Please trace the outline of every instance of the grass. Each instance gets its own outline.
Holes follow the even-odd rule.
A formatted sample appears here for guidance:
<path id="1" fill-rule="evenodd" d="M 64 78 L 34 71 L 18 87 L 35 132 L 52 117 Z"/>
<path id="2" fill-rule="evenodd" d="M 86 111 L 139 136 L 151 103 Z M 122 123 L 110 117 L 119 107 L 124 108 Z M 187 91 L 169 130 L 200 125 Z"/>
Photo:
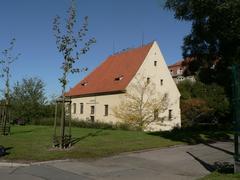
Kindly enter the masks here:
<path id="1" fill-rule="evenodd" d="M 111 130 L 102 129 L 72 128 L 72 134 L 74 138 L 78 138 L 79 140 L 72 148 L 65 150 L 53 149 L 51 146 L 51 140 L 53 129 L 51 126 L 36 126 L 31 125 L 27 126 L 13 126 L 11 129 L 11 136 L 0 136 L 0 145 L 4 146 L 7 150 L 8 154 L 0 158 L 0 160 L 15 161 L 22 161 L 26 162 L 33 161 L 41 161 L 59 159 L 65 159 L 96 158 L 118 154 L 123 152 L 127 152 L 146 149 L 166 147 L 182 144 L 190 144 L 202 142 L 210 142 L 221 139 L 229 139 L 230 135 L 223 132 L 214 133 L 209 131 L 204 132 L 200 131 L 191 131 L 177 130 L 170 132 L 148 133 L 137 131 Z"/>
<path id="2" fill-rule="evenodd" d="M 8 149 L 9 154 L 1 158 L 8 160 L 42 161 L 45 160 L 61 159 L 72 158 L 94 158 L 112 155 L 117 154 L 123 152 L 145 149 L 160 147 L 166 147 L 183 143 L 174 141 L 160 137 L 154 136 L 149 135 L 143 132 L 130 131 L 116 130 L 111 130 L 76 128 L 72 128 L 73 137 L 81 139 L 71 149 L 67 150 L 53 150 L 51 147 L 51 140 L 53 128 L 49 126 L 13 126 L 11 136 L 0 136 L 0 144 Z"/>
<path id="3" fill-rule="evenodd" d="M 223 174 L 216 172 L 211 173 L 210 175 L 206 176 L 200 180 L 239 180 L 240 178 L 240 173 L 234 174 Z"/>

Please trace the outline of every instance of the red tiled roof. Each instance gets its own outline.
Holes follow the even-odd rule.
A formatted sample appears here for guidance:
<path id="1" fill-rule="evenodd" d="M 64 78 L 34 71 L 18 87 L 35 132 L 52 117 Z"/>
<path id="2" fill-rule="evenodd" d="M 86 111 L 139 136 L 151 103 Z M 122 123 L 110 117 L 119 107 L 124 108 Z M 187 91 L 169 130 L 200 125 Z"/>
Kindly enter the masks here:
<path id="1" fill-rule="evenodd" d="M 185 70 L 189 64 L 192 60 L 194 58 L 185 58 L 187 59 L 180 60 L 173 64 L 168 66 L 168 67 L 170 71 L 172 76 L 182 75 Z M 183 72 L 179 74 L 178 71 L 179 70 L 181 69 L 182 71 Z"/>
<path id="2" fill-rule="evenodd" d="M 180 67 L 183 71 L 185 68 L 183 64 L 184 60 L 179 60 L 181 61 L 178 61 L 174 64 L 168 66 L 168 67 L 170 71 L 172 76 L 180 75 L 179 73 L 178 75 L 178 70 L 180 70 Z"/>
<path id="3" fill-rule="evenodd" d="M 74 87 L 67 92 L 65 96 L 80 96 L 94 94 L 103 93 L 107 93 L 121 91 L 125 90 L 127 86 L 137 72 L 144 60 L 153 44 L 151 43 L 144 46 L 137 48 L 132 49 L 110 56 L 101 64 L 87 76 Z"/>
<path id="4" fill-rule="evenodd" d="M 178 66 L 182 66 L 182 64 L 184 60 L 180 60 L 175 63 L 168 66 L 170 68 L 171 67 Z"/>

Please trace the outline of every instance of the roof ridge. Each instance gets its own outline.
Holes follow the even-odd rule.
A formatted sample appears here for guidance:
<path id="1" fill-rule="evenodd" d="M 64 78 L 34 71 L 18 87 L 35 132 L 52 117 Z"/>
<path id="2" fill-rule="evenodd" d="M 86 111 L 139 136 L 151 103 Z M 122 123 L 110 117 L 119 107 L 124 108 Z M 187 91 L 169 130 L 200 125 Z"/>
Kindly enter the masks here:
<path id="1" fill-rule="evenodd" d="M 136 50 L 142 48 L 144 48 L 151 45 L 152 46 L 153 45 L 155 41 L 152 41 L 152 42 L 136 47 L 130 48 L 126 48 L 124 51 L 124 49 L 121 51 L 120 51 L 108 56 L 108 57 L 115 56 L 126 53 L 130 51 Z"/>

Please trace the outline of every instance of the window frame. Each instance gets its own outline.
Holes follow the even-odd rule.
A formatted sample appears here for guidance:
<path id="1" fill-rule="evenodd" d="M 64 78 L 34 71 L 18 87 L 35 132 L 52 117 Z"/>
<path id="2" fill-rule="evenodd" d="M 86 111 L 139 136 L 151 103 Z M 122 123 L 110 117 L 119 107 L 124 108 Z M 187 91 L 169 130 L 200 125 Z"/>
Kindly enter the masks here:
<path id="1" fill-rule="evenodd" d="M 95 114 L 95 106 L 93 105 L 94 106 L 90 106 L 90 113 L 91 115 Z"/>
<path id="2" fill-rule="evenodd" d="M 147 77 L 147 84 L 151 83 L 150 82 L 150 77 Z"/>
<path id="3" fill-rule="evenodd" d="M 73 103 L 73 114 L 76 114 L 76 110 L 77 112 L 76 107 L 77 107 L 76 103 Z"/>
<path id="4" fill-rule="evenodd" d="M 169 109 L 168 112 L 168 118 L 170 121 L 173 117 L 172 114 L 173 110 L 171 109 Z"/>
<path id="5" fill-rule="evenodd" d="M 110 105 L 106 104 L 104 106 L 104 116 L 108 116 L 109 112 L 109 106 Z"/>
<path id="6" fill-rule="evenodd" d="M 156 68 L 157 64 L 157 61 L 154 61 L 154 65 Z"/>
<path id="7" fill-rule="evenodd" d="M 84 112 L 84 103 L 80 103 L 80 114 L 83 114 Z"/>

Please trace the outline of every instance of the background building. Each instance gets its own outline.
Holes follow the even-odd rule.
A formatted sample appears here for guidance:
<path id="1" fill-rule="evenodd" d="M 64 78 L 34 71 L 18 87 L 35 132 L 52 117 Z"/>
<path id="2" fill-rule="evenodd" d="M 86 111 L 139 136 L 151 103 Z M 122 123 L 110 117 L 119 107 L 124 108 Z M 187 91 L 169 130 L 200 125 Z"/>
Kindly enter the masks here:
<path id="1" fill-rule="evenodd" d="M 168 66 L 170 72 L 176 84 L 177 84 L 182 81 L 186 80 L 190 80 L 190 81 L 194 82 L 195 80 L 194 76 L 190 75 L 192 76 L 186 76 L 184 73 L 188 65 L 188 62 L 190 61 L 179 60 L 181 61 L 178 61 L 174 64 Z"/>

